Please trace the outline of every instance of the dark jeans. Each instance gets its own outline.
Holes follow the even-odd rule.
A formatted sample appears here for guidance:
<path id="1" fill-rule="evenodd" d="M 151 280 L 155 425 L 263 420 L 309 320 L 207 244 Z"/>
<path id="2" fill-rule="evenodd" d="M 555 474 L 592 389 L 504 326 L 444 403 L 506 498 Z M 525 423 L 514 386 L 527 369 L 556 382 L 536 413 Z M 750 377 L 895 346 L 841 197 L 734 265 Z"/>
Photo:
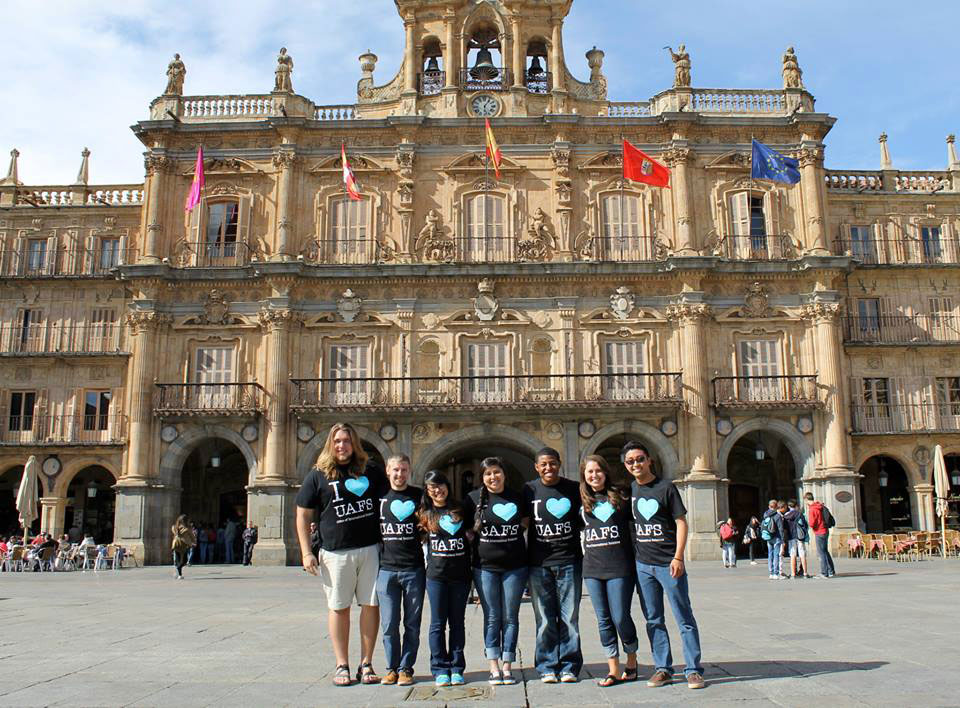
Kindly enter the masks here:
<path id="1" fill-rule="evenodd" d="M 252 557 L 253 549 L 255 544 L 245 542 L 243 546 L 243 565 L 248 566 L 252 564 Z"/>
<path id="2" fill-rule="evenodd" d="M 501 659 L 505 662 L 515 662 L 519 628 L 519 609 L 524 589 L 528 580 L 528 568 L 523 567 L 507 571 L 496 571 L 485 569 L 474 569 L 474 581 L 484 613 L 484 633 L 485 655 L 487 659 Z"/>
<path id="3" fill-rule="evenodd" d="M 597 618 L 601 643 L 605 650 L 608 658 L 616 658 L 619 653 L 618 636 L 623 645 L 624 652 L 628 654 L 637 652 L 638 640 L 636 627 L 631 614 L 631 606 L 635 584 L 634 577 L 624 578 L 602 579 L 588 578 L 584 580 L 591 598 Z"/>
<path id="4" fill-rule="evenodd" d="M 835 568 L 832 557 L 829 551 L 829 533 L 825 534 L 815 534 L 816 544 L 818 553 L 820 574 L 829 577 L 835 575 Z"/>
<path id="5" fill-rule="evenodd" d="M 657 566 L 636 562 L 637 576 L 641 601 L 646 620 L 646 628 L 656 670 L 674 671 L 669 637 L 666 626 L 663 597 L 666 593 L 680 631 L 686 665 L 685 674 L 697 672 L 702 674 L 700 641 L 698 628 L 689 599 L 688 578 L 686 572 L 679 578 L 671 578 L 669 566 Z"/>
<path id="6" fill-rule="evenodd" d="M 172 553 L 173 557 L 173 562 L 175 566 L 176 570 L 178 576 L 182 576 L 182 569 L 186 563 L 187 552 L 178 551 L 174 550 Z"/>
<path id="7" fill-rule="evenodd" d="M 580 599 L 582 592 L 582 565 L 578 563 L 549 567 L 533 567 L 529 569 L 530 589 L 536 624 L 536 639 L 535 666 L 541 676 L 550 673 L 571 673 L 578 676 L 583 664 L 578 624 Z"/>
<path id="8" fill-rule="evenodd" d="M 754 563 L 756 556 L 756 541 L 752 540 L 749 544 L 748 542 L 749 560 Z"/>
<path id="9" fill-rule="evenodd" d="M 425 572 L 423 568 L 400 571 L 389 570 L 381 568 L 378 573 L 376 589 L 380 608 L 382 634 L 387 669 L 396 671 L 400 670 L 413 671 L 419 649 L 421 624 L 425 587 Z M 401 608 L 404 629 L 402 643 L 399 630 L 401 619 Z"/>
<path id="10" fill-rule="evenodd" d="M 431 672 L 434 677 L 464 672 L 465 667 L 464 647 L 465 643 L 465 616 L 466 602 L 470 587 L 470 581 L 450 581 L 435 579 L 426 579 L 426 590 L 430 600 L 431 621 L 429 628 L 429 641 L 431 653 Z M 445 635 L 449 626 L 449 638 Z"/>

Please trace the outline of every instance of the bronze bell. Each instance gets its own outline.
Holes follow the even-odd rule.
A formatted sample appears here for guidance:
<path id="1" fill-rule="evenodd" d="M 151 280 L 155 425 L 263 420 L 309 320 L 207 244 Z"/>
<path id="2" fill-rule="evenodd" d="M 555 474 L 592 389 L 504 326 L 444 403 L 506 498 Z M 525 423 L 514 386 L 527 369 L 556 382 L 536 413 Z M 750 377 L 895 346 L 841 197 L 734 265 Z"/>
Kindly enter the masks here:
<path id="1" fill-rule="evenodd" d="M 428 63 L 426 69 L 427 72 L 439 72 L 440 70 L 437 56 L 429 57 Z"/>
<path id="2" fill-rule="evenodd" d="M 491 52 L 488 48 L 484 47 L 478 50 L 476 63 L 470 70 L 470 76 L 476 80 L 481 81 L 489 81 L 498 77 L 500 72 L 498 68 L 493 64 Z"/>
<path id="3" fill-rule="evenodd" d="M 540 56 L 533 56 L 531 64 L 528 70 L 528 76 L 536 76 L 545 73 L 540 63 Z"/>

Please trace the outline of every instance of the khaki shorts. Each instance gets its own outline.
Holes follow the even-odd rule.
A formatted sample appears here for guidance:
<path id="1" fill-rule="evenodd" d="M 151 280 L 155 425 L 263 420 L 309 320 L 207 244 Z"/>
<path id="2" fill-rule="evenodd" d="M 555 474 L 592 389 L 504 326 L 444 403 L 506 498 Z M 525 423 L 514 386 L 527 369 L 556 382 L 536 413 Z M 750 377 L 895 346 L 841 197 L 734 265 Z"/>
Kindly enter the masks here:
<path id="1" fill-rule="evenodd" d="M 377 544 L 365 547 L 339 551 L 328 551 L 321 548 L 319 560 L 321 575 L 329 610 L 342 610 L 350 607 L 354 598 L 359 605 L 378 605 L 376 584 L 379 568 L 379 549 Z"/>

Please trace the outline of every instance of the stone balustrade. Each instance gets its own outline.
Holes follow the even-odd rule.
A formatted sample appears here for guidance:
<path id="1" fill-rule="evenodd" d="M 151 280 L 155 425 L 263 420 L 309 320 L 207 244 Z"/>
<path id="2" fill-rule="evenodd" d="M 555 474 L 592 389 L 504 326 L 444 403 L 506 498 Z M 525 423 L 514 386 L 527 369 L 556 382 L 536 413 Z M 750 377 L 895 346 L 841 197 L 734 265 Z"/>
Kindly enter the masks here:
<path id="1" fill-rule="evenodd" d="M 182 100 L 182 117 L 190 119 L 205 118 L 261 118 L 281 115 L 278 105 L 271 94 L 263 95 L 186 96 Z"/>
<path id="2" fill-rule="evenodd" d="M 944 171 L 898 171 L 895 180 L 895 190 L 899 192 L 926 192 L 930 193 L 950 189 L 950 177 L 948 172 Z"/>
<path id="3" fill-rule="evenodd" d="M 336 105 L 330 105 L 316 106 L 314 118 L 319 121 L 348 120 L 358 119 L 359 115 L 356 106 L 349 104 L 340 104 Z"/>
<path id="4" fill-rule="evenodd" d="M 932 193 L 943 191 L 952 191 L 950 173 L 946 171 L 901 171 L 897 170 L 885 171 L 875 170 L 871 171 L 861 170 L 826 170 L 825 179 L 826 186 L 830 191 L 859 193 L 868 192 L 899 192 Z M 892 180 L 888 175 L 892 175 Z"/>
<path id="5" fill-rule="evenodd" d="M 691 104 L 688 110 L 700 113 L 787 113 L 787 103 L 784 91 L 780 90 L 703 89 L 691 89 Z"/>
<path id="6" fill-rule="evenodd" d="M 881 171 L 856 171 L 826 170 L 825 181 L 827 188 L 834 191 L 862 192 L 883 191 L 883 175 Z"/>
<path id="7" fill-rule="evenodd" d="M 142 184 L 104 185 L 87 186 L 83 185 L 61 186 L 39 186 L 17 187 L 16 192 L 15 205 L 36 207 L 45 206 L 90 206 L 105 205 L 109 206 L 142 205 L 144 198 L 144 189 Z"/>
<path id="8" fill-rule="evenodd" d="M 648 101 L 641 101 L 637 102 L 610 102 L 608 106 L 606 115 L 609 117 L 626 117 L 647 116 L 651 115 L 651 103 Z"/>

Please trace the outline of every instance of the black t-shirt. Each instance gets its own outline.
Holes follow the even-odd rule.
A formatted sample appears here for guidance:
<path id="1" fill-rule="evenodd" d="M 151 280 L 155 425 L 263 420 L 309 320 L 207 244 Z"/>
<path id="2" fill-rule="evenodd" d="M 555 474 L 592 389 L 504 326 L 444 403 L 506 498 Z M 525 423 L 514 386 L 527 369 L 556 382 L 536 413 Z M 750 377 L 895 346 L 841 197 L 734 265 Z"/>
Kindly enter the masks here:
<path id="1" fill-rule="evenodd" d="M 385 474 L 377 464 L 368 459 L 364 474 L 354 478 L 347 473 L 346 468 L 338 468 L 337 479 L 329 480 L 316 468 L 312 469 L 305 479 L 296 499 L 297 507 L 316 509 L 318 529 L 320 533 L 322 548 L 328 551 L 346 550 L 374 545 L 380 542 L 379 513 L 379 500 L 387 486 Z"/>
<path id="2" fill-rule="evenodd" d="M 426 577 L 432 579 L 469 582 L 472 576 L 470 558 L 466 533 L 469 529 L 469 519 L 466 515 L 460 520 L 447 513 L 440 516 L 438 531 L 428 533 Z"/>
<path id="3" fill-rule="evenodd" d="M 589 512 L 581 507 L 581 517 L 584 523 L 582 534 L 583 560 L 583 577 L 601 579 L 632 577 L 635 573 L 630 527 L 631 523 L 630 511 L 625 500 L 619 508 L 612 504 L 606 494 L 595 495 L 593 509 Z"/>
<path id="4" fill-rule="evenodd" d="M 530 532 L 528 537 L 529 565 L 536 567 L 552 567 L 576 562 L 581 556 L 579 532 L 580 528 L 580 495 L 578 482 L 561 477 L 554 486 L 546 486 L 538 479 L 528 482 L 523 489 L 523 498 L 530 510 L 531 518 Z"/>
<path id="5" fill-rule="evenodd" d="M 417 512 L 422 498 L 422 489 L 408 485 L 406 489 L 399 491 L 391 489 L 380 499 L 380 528 L 382 540 L 382 551 L 380 561 L 380 568 L 395 571 L 421 569 L 425 566 L 418 524 Z"/>
<path id="6" fill-rule="evenodd" d="M 479 512 L 482 521 L 482 525 L 474 540 L 473 563 L 474 567 L 497 571 L 511 570 L 527 566 L 527 553 L 522 520 L 529 517 L 529 513 L 520 494 L 506 489 L 500 494 L 488 493 L 488 505 L 480 512 L 478 508 L 482 489 L 476 489 L 465 499 L 464 504 L 467 514 L 474 519 Z"/>
<path id="7" fill-rule="evenodd" d="M 656 478 L 648 484 L 641 485 L 634 481 L 631 486 L 631 500 L 635 557 L 638 562 L 659 566 L 668 566 L 675 556 L 677 543 L 676 527 L 676 518 L 686 515 L 686 510 L 679 491 L 673 483 L 665 479 Z"/>

